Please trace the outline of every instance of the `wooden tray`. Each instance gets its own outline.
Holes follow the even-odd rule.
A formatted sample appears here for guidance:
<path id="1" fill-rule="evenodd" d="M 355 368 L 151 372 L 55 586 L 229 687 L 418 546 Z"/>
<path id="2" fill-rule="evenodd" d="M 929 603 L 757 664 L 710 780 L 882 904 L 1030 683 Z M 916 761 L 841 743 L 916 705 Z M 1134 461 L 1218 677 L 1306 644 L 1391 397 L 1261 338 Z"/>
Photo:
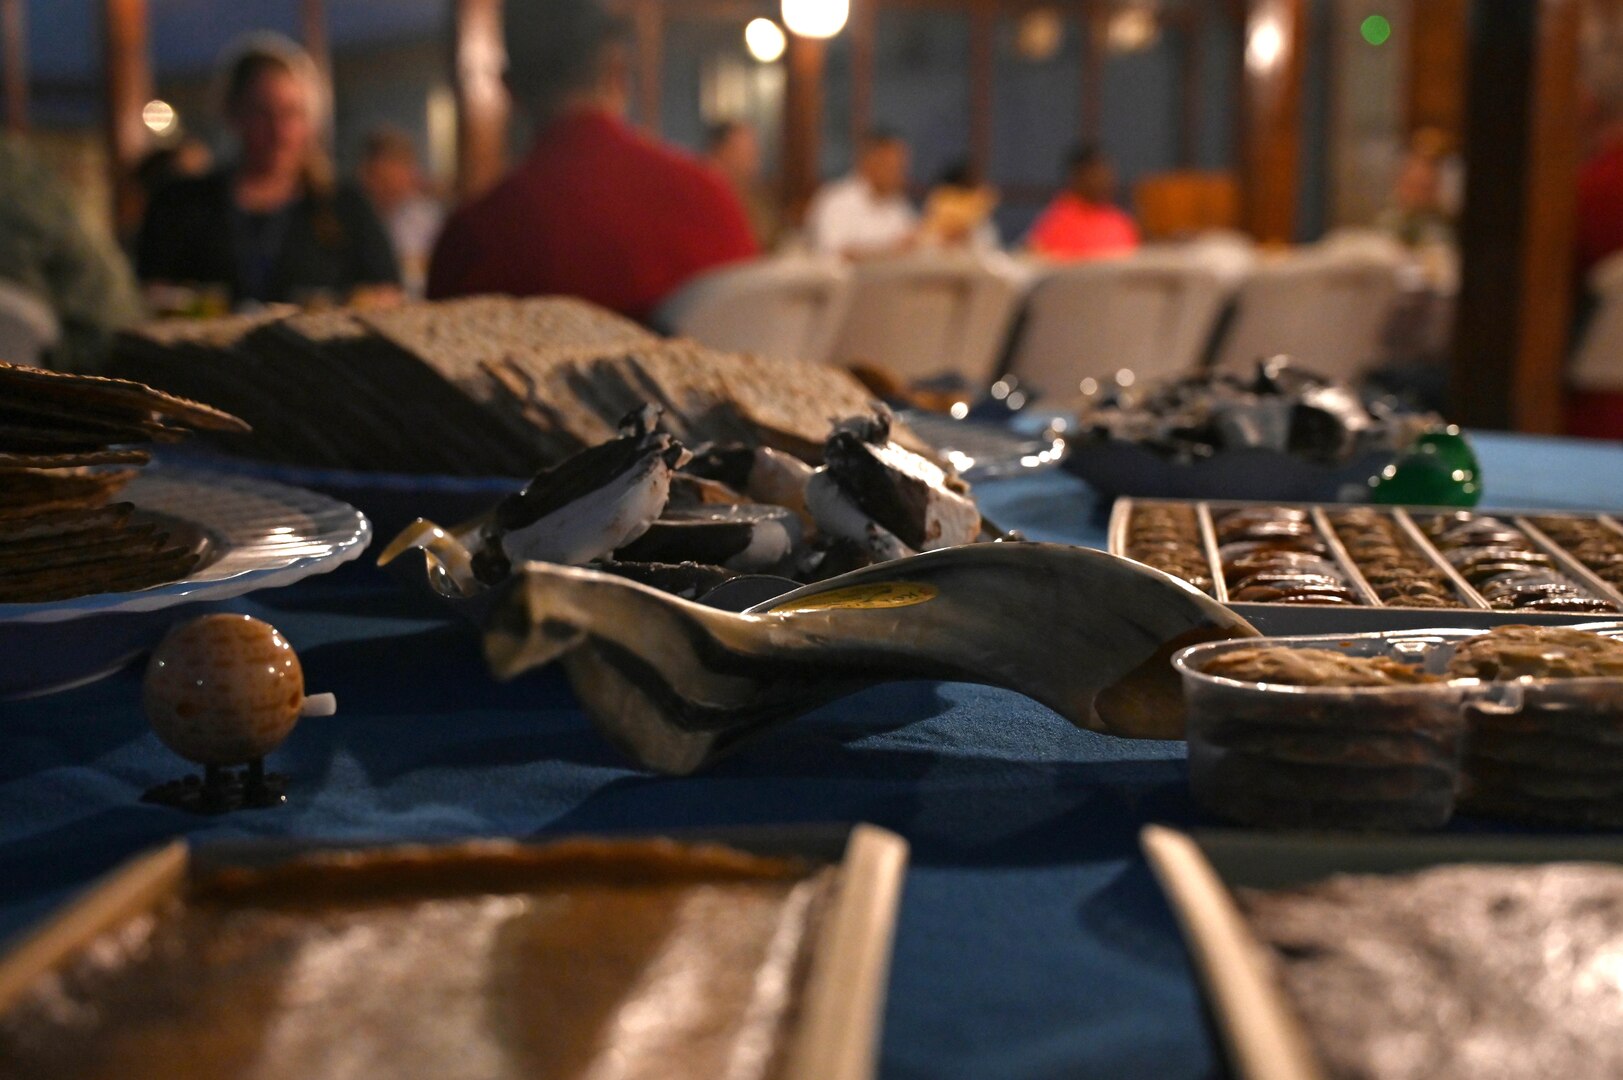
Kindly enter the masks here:
<path id="1" fill-rule="evenodd" d="M 1234 1072 L 1240 1080 L 1323 1080 L 1325 1076 L 1310 1041 L 1275 976 L 1270 952 L 1251 931 L 1230 890 L 1235 887 L 1277 889 L 1306 884 L 1339 873 L 1375 874 L 1412 872 L 1443 864 L 1476 863 L 1623 862 L 1623 837 L 1449 835 L 1399 838 L 1262 833 L 1241 830 L 1188 834 L 1162 826 L 1148 826 L 1140 833 L 1141 846 L 1175 913 Z"/>
<path id="2" fill-rule="evenodd" d="M 896 913 L 907 860 L 907 843 L 900 837 L 872 825 L 742 830 L 672 835 L 681 842 L 721 843 L 757 856 L 799 856 L 814 865 L 838 868 L 828 905 L 812 930 L 806 974 L 793 1014 L 783 1077 L 793 1080 L 864 1080 L 873 1076 Z M 180 841 L 135 857 L 108 874 L 0 958 L 0 1016 L 6 1013 L 41 978 L 68 962 L 99 937 L 181 894 L 196 876 L 231 866 L 266 866 L 291 857 L 321 852 L 358 850 L 325 845 L 278 842 L 193 847 Z M 548 837 L 529 845 L 516 841 L 473 841 L 428 848 L 428 852 L 463 853 L 516 846 L 536 846 L 580 837 Z M 615 835 L 604 840 L 635 840 L 650 837 Z"/>

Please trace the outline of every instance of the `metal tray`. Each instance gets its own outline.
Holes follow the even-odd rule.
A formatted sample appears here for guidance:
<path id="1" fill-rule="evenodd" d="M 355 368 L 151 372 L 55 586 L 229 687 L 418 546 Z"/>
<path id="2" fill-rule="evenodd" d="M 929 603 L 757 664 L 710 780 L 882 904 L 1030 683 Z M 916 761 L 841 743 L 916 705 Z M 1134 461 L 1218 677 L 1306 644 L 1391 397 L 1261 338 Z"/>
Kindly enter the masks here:
<path id="1" fill-rule="evenodd" d="M 1347 505 L 1208 500 L 1121 499 L 1114 504 L 1108 528 L 1108 550 L 1125 558 L 1128 523 L 1137 507 L 1168 504 L 1193 507 L 1200 523 L 1202 544 L 1214 582 L 1213 594 L 1267 635 L 1354 633 L 1447 626 L 1478 628 L 1509 624 L 1572 625 L 1623 616 L 1623 592 L 1605 582 L 1567 550 L 1540 531 L 1531 519 L 1558 517 L 1598 521 L 1623 537 L 1623 524 L 1609 514 L 1560 512 L 1548 510 L 1474 510 L 1468 512 L 1511 521 L 1556 562 L 1562 572 L 1594 595 L 1615 605 L 1618 613 L 1595 612 L 1563 614 L 1493 609 L 1453 568 L 1427 538 L 1417 522 L 1432 515 L 1461 512 L 1459 507 L 1358 507 L 1388 515 L 1415 548 L 1450 581 L 1460 602 L 1457 607 L 1418 608 L 1384 604 L 1375 596 L 1325 516 L 1350 509 Z M 1217 554 L 1213 517 L 1225 511 L 1276 505 L 1310 512 L 1332 557 L 1364 600 L 1364 606 L 1331 606 L 1230 602 Z"/>

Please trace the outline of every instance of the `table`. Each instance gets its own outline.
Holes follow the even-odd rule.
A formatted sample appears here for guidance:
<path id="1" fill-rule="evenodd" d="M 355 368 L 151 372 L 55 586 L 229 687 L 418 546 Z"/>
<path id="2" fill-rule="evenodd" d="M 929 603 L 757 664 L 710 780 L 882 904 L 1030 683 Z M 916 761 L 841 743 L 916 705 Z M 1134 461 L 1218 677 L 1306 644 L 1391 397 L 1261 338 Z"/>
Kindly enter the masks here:
<path id="1" fill-rule="evenodd" d="M 279 625 L 303 655 L 310 689 L 338 694 L 339 717 L 305 722 L 271 762 L 295 778 L 288 807 L 209 821 L 137 802 L 141 790 L 184 771 L 144 728 L 135 671 L 49 699 L 0 705 L 0 936 L 10 936 L 123 857 L 182 833 L 200 841 L 293 835 L 342 840 L 426 839 L 836 820 L 877 822 L 908 837 L 914 852 L 899 921 L 882 1052 L 885 1077 L 1204 1077 L 1221 1069 L 1174 922 L 1135 845 L 1144 823 L 1200 824 L 1187 795 L 1183 744 L 1121 741 L 1076 730 L 1045 709 L 1009 692 L 956 684 L 910 683 L 881 688 L 841 701 L 754 744 L 703 777 L 672 780 L 628 770 L 589 728 L 560 675 L 545 671 L 499 686 L 485 676 L 471 631 L 369 567 L 358 567 L 232 605 Z M 1623 508 L 1623 446 L 1495 435 L 1476 436 L 1490 499 L 1496 505 Z M 1056 473 L 982 486 L 987 514 L 1040 539 L 1103 545 L 1104 511 L 1079 480 Z"/>

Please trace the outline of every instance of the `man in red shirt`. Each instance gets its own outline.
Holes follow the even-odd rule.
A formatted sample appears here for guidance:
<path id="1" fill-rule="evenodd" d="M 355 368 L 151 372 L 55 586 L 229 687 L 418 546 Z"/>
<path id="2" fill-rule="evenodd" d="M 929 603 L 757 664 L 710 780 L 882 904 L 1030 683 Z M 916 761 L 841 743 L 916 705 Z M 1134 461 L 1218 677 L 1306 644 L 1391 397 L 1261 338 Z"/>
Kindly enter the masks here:
<path id="1" fill-rule="evenodd" d="M 670 294 L 702 271 L 757 255 L 747 215 L 725 179 L 690 156 L 645 138 L 624 122 L 629 102 L 625 25 L 593 0 L 506 0 L 507 83 L 515 99 L 535 110 L 538 136 L 527 158 L 490 192 L 461 207 L 448 222 L 434 252 L 426 291 L 432 299 L 479 293 L 574 295 L 643 321 Z"/>
<path id="2" fill-rule="evenodd" d="M 1027 239 L 1028 246 L 1035 253 L 1058 259 L 1080 259 L 1126 254 L 1137 248 L 1139 241 L 1137 228 L 1129 216 L 1114 205 L 1115 173 L 1108 159 L 1094 146 L 1080 148 L 1071 156 L 1068 189 L 1057 195 L 1034 225 Z"/>

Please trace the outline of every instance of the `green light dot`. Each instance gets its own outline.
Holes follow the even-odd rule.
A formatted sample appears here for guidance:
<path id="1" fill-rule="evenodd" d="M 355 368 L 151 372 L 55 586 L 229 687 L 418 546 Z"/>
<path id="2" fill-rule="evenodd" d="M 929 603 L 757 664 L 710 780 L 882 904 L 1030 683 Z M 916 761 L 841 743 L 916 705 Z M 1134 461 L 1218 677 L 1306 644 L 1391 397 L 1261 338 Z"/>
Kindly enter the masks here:
<path id="1" fill-rule="evenodd" d="M 1378 46 L 1383 45 L 1390 38 L 1392 31 L 1391 23 L 1386 17 L 1379 15 L 1371 15 L 1361 22 L 1360 31 L 1365 41 L 1371 45 Z"/>

